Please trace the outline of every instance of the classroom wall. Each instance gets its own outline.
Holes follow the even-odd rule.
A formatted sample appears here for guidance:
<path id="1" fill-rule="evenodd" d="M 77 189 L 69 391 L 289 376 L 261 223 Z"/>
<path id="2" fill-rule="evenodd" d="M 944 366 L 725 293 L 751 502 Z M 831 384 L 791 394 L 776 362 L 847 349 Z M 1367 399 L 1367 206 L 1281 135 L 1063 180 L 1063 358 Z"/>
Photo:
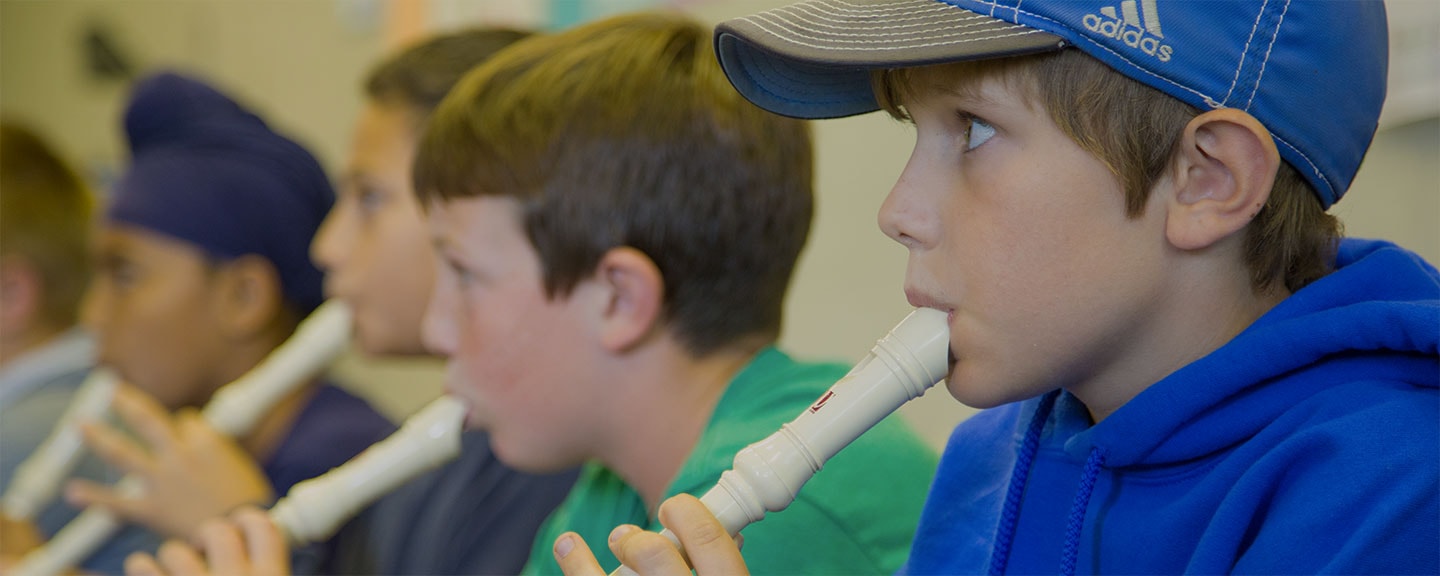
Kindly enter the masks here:
<path id="1" fill-rule="evenodd" d="M 306 141 L 333 174 L 342 168 L 353 117 L 359 107 L 358 82 L 394 32 L 385 28 L 386 4 L 377 0 L 205 2 L 60 0 L 39 2 L 0 0 L 0 110 L 35 124 L 100 183 L 112 174 L 124 157 L 116 127 L 126 84 L 87 73 L 84 40 L 87 29 L 106 29 L 116 47 L 138 67 L 178 66 L 210 75 L 260 110 L 276 125 Z M 879 232 L 874 214 L 905 162 L 913 139 L 909 128 L 877 113 L 861 117 L 816 123 L 818 213 L 808 248 L 802 257 L 789 301 L 781 343 L 799 355 L 853 362 L 910 309 L 902 293 L 906 252 Z M 1385 124 L 1349 196 L 1336 207 L 1351 234 L 1392 239 L 1440 262 L 1440 120 L 1440 6 L 1419 0 L 1402 0 L 1390 3 L 1394 36 L 1401 45 L 1392 59 L 1398 104 L 1387 108 Z M 438 393 L 443 371 L 434 360 L 368 361 L 351 354 L 334 371 L 393 416 L 403 416 Z M 515 0 L 472 1 L 434 0 L 429 25 L 447 28 L 486 19 L 507 23 L 544 18 L 546 6 Z M 903 411 L 937 447 L 967 411 L 938 389 Z M 681 7 L 707 23 L 787 3 L 778 0 L 682 1 Z"/>

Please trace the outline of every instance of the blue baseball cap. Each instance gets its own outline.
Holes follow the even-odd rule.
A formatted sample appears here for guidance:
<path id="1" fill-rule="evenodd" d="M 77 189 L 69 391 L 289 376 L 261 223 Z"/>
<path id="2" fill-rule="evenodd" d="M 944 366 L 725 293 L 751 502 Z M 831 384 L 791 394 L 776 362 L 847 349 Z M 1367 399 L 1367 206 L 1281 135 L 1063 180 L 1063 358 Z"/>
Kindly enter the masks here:
<path id="1" fill-rule="evenodd" d="M 1384 5 L 1378 0 L 1182 0 L 812 0 L 721 23 L 715 34 L 716 52 L 731 83 L 751 102 L 774 113 L 801 118 L 832 118 L 877 111 L 868 71 L 1037 53 L 1075 47 L 1124 74 L 1201 110 L 1229 107 L 1247 111 L 1269 129 L 1281 154 L 1312 186 L 1326 209 L 1346 192 L 1375 133 L 1385 95 L 1388 61 L 1388 35 Z"/>

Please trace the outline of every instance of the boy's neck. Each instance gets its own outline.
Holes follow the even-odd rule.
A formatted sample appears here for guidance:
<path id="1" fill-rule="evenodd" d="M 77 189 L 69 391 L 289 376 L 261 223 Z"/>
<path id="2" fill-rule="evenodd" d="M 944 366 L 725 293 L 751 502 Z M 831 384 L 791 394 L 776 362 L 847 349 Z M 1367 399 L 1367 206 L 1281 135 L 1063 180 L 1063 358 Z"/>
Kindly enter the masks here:
<path id="1" fill-rule="evenodd" d="M 1278 278 L 1275 287 L 1263 292 L 1252 289 L 1248 273 L 1244 268 L 1231 265 L 1221 258 L 1210 257 L 1191 260 L 1178 268 L 1164 285 L 1157 300 L 1143 316 L 1144 320 L 1126 339 L 1126 345 L 1115 352 L 1111 365 L 1096 378 L 1065 387 L 1088 408 L 1093 423 L 1099 423 L 1142 392 L 1171 374 L 1222 347 L 1291 294 Z"/>
<path id="2" fill-rule="evenodd" d="M 294 391 L 285 395 L 255 423 L 254 428 L 246 435 L 235 440 L 261 464 L 268 460 L 288 435 L 297 417 L 317 388 L 318 374 L 307 378 L 307 382 L 296 387 Z M 286 335 L 277 331 L 257 335 L 234 346 L 217 373 L 219 383 L 216 390 L 242 377 L 255 368 L 286 340 Z"/>
<path id="3" fill-rule="evenodd" d="M 668 489 L 705 430 L 716 406 L 735 375 L 751 361 L 764 345 L 748 345 L 729 348 L 698 358 L 693 357 L 676 343 L 667 339 L 664 343 L 641 352 L 648 357 L 634 358 L 625 377 L 624 398 L 617 398 L 608 442 L 598 459 L 621 477 L 640 494 L 652 518 Z"/>

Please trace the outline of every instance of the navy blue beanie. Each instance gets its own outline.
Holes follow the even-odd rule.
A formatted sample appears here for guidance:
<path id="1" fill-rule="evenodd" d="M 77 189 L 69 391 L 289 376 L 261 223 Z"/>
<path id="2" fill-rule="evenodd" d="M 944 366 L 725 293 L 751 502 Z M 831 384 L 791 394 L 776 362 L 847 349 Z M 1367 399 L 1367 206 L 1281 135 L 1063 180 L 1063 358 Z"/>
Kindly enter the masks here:
<path id="1" fill-rule="evenodd" d="M 316 159 L 299 144 L 271 130 L 260 118 L 207 84 L 175 73 L 161 73 L 138 81 L 125 112 L 124 125 L 131 152 L 131 165 L 118 181 L 106 216 L 110 221 L 140 227 L 193 244 L 215 259 L 228 260 L 252 253 L 269 260 L 277 270 L 286 300 L 302 314 L 307 314 L 322 302 L 322 275 L 309 259 L 309 244 L 334 201 L 334 191 Z"/>

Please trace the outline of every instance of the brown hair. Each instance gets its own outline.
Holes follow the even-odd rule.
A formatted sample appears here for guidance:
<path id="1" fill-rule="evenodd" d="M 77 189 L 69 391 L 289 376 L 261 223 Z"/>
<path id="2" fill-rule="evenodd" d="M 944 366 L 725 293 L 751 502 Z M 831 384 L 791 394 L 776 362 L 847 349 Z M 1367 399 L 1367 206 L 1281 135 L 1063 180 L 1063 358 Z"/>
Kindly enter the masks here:
<path id="1" fill-rule="evenodd" d="M 928 67 L 877 71 L 872 76 L 875 95 L 882 108 L 896 118 L 909 120 L 903 105 L 928 88 L 917 83 L 917 76 L 944 83 L 947 89 L 973 90 L 982 79 L 995 78 L 1010 85 L 1046 111 L 1059 128 L 1084 149 L 1106 165 L 1124 187 L 1128 215 L 1134 217 L 1143 212 L 1153 187 L 1171 166 L 1179 140 L 1188 122 L 1200 113 L 1195 108 L 1113 70 L 1079 50 L 1069 49 L 1040 55 L 942 64 Z M 1312 188 L 1290 164 L 1282 161 L 1268 201 L 1245 230 L 1244 259 L 1256 292 L 1269 291 L 1279 279 L 1292 293 L 1330 272 L 1341 229 L 1338 219 L 1323 210 Z"/>
<path id="2" fill-rule="evenodd" d="M 58 327 L 68 327 L 76 322 L 80 300 L 86 288 L 90 276 L 89 239 L 93 200 L 87 187 L 72 169 L 62 161 L 49 145 L 29 129 L 8 119 L 0 121 L 0 249 L 5 254 L 20 255 L 39 271 L 43 285 L 42 318 Z"/>
<path id="3" fill-rule="evenodd" d="M 435 112 L 419 150 L 414 169 L 415 189 L 422 203 L 486 195 L 509 196 L 521 201 L 525 231 L 539 254 L 549 295 L 564 295 L 590 273 L 608 249 L 623 246 L 635 247 L 654 261 L 664 277 L 663 313 L 677 338 L 693 354 L 702 355 L 758 335 L 772 342 L 779 334 L 785 290 L 808 233 L 812 215 L 812 152 L 806 123 L 767 113 L 742 98 L 728 83 L 717 62 L 707 29 L 674 14 L 625 15 L 517 44 L 470 73 Z"/>
<path id="4" fill-rule="evenodd" d="M 530 32 L 504 28 L 474 28 L 428 38 L 387 58 L 370 70 L 365 82 L 365 93 L 372 101 L 403 106 L 415 112 L 422 122 L 467 72 L 506 47 L 529 36 Z"/>

